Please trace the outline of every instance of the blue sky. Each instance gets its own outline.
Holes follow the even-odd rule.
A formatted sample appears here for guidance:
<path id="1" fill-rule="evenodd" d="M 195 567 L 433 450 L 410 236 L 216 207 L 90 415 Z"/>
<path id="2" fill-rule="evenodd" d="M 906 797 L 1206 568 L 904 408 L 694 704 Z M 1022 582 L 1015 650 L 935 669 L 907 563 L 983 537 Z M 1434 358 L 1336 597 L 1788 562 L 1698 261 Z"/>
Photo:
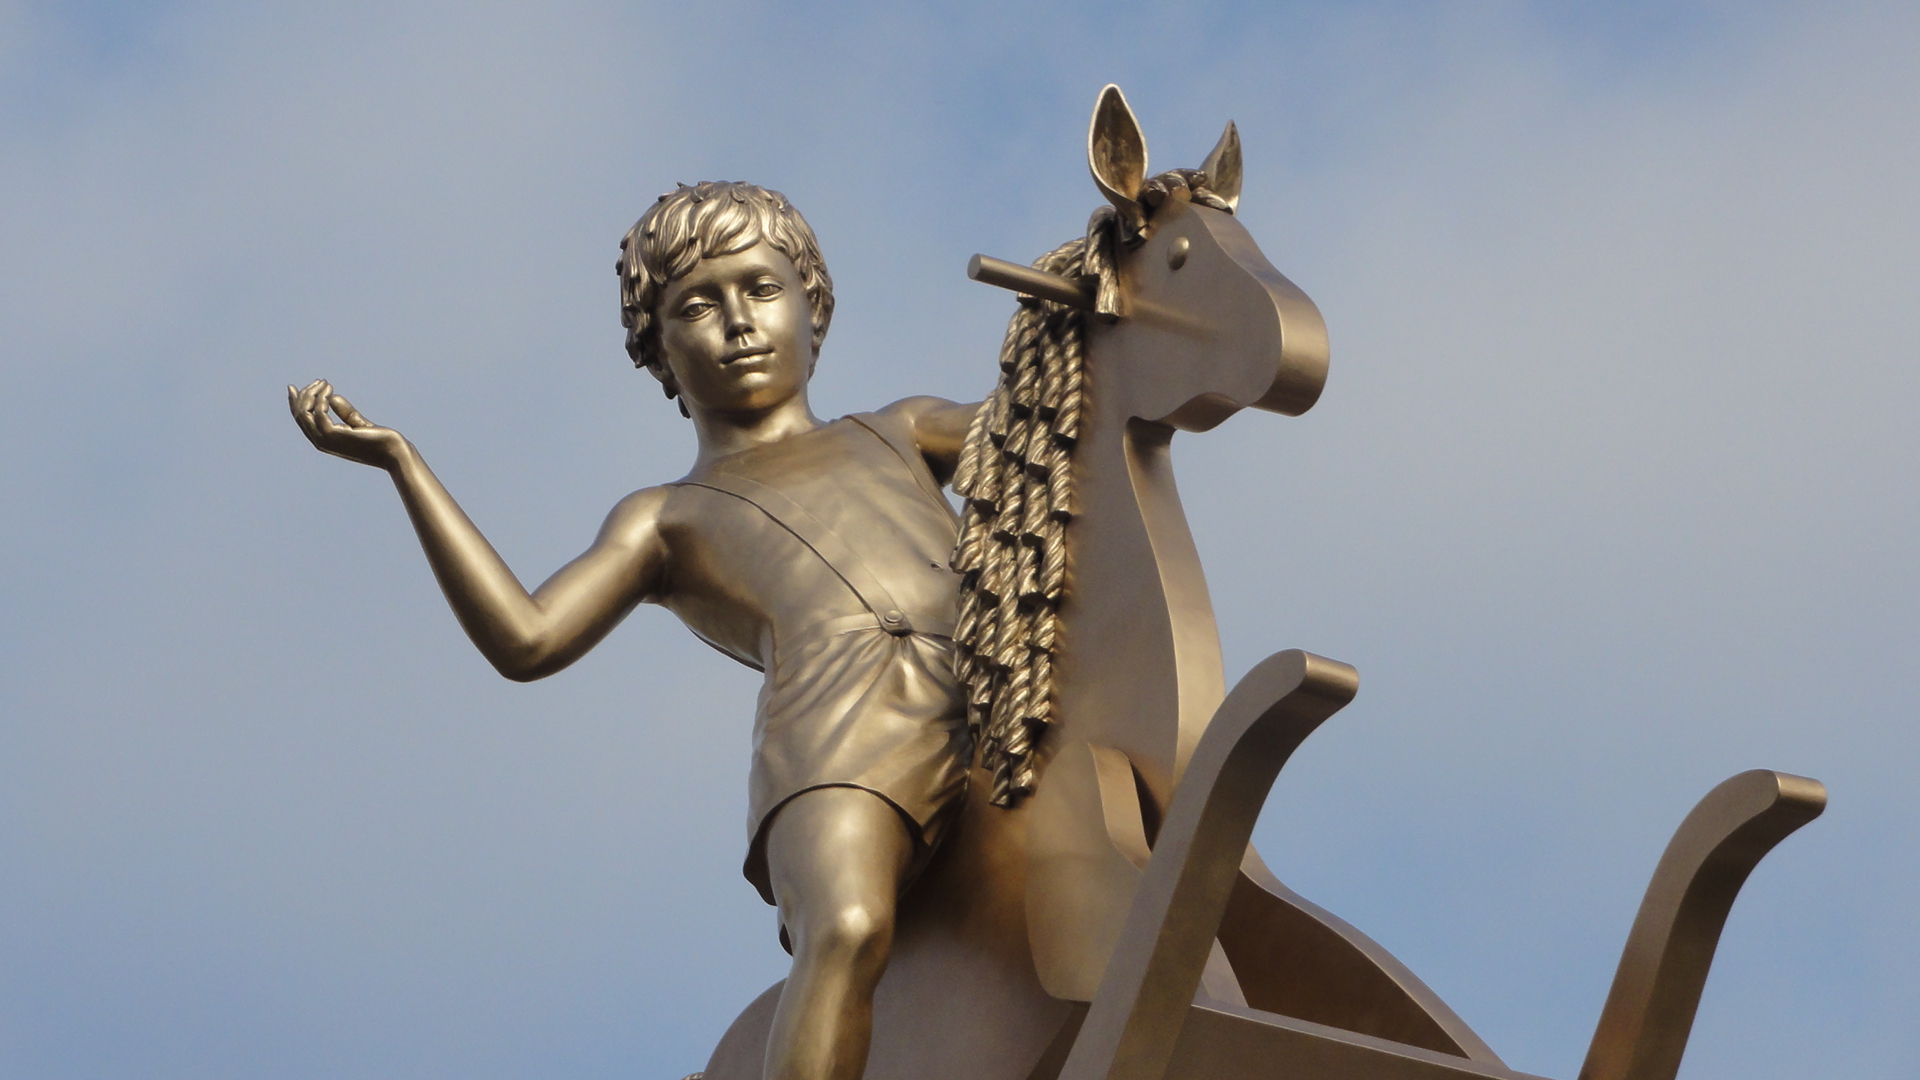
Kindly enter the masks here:
<path id="1" fill-rule="evenodd" d="M 1230 675 L 1293 645 L 1355 663 L 1364 689 L 1288 766 L 1256 837 L 1281 877 L 1391 947 L 1519 1069 L 1572 1077 L 1654 858 L 1693 800 L 1734 771 L 1769 766 L 1826 780 L 1833 808 L 1761 864 L 1731 918 L 1682 1076 L 1911 1076 L 1920 1061 L 1916 652 L 1920 175 L 1915 9 L 1898 4 L 1347 4 L 618 5 L 560 4 L 0 4 L 0 395 L 0 559 L 0 1074 L 10 1078 L 678 1076 L 697 1068 L 732 1015 L 785 968 L 768 912 L 738 874 L 753 679 L 648 609 L 562 676 L 524 687 L 495 677 L 449 618 L 384 479 L 311 452 L 283 412 L 282 386 L 323 375 L 413 440 L 523 578 L 538 580 L 579 550 L 617 497 L 685 469 L 690 433 L 622 352 L 611 264 L 623 228 L 673 181 L 737 176 L 784 189 L 820 232 L 840 303 L 814 389 L 824 415 L 924 392 L 971 398 L 988 388 L 1008 298 L 963 280 L 970 253 L 1028 259 L 1077 232 L 1097 200 L 1082 161 L 1087 110 L 1105 81 L 1127 89 L 1158 167 L 1196 163 L 1231 116 L 1248 147 L 1242 217 L 1273 261 L 1321 304 L 1334 344 L 1327 396 L 1302 419 L 1253 414 L 1175 444 L 1184 495 L 1215 591 Z"/>

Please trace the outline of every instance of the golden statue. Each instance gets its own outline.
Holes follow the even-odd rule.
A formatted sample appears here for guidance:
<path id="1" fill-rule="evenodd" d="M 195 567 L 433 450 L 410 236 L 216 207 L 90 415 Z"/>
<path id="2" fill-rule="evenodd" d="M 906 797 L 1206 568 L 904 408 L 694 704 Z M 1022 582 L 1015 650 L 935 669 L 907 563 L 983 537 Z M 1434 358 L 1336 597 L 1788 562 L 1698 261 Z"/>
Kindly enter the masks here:
<path id="1" fill-rule="evenodd" d="M 768 1054 L 769 1077 L 858 1077 L 864 1062 L 872 991 L 887 962 L 896 899 L 931 855 L 966 790 L 971 745 L 953 668 L 955 514 L 939 490 L 954 470 L 974 408 L 931 398 L 908 399 L 873 413 L 823 423 L 810 409 L 806 390 L 833 311 L 831 283 L 811 229 L 782 195 L 746 183 L 704 183 L 663 195 L 625 237 L 619 268 L 629 351 L 691 418 L 699 444 L 693 468 L 682 480 L 636 492 L 617 503 L 589 549 L 529 594 L 400 434 L 372 424 L 323 380 L 288 394 L 296 417 L 316 448 L 390 472 L 441 584 L 468 635 L 502 674 L 523 681 L 547 676 L 578 659 L 641 602 L 665 605 L 704 641 L 767 675 L 754 728 L 746 875 L 778 912 L 795 960 Z"/>
<path id="2" fill-rule="evenodd" d="M 540 679 L 578 659 L 642 601 L 666 605 L 707 643 L 766 674 L 754 727 L 745 874 L 778 912 L 793 971 L 740 1014 L 707 1063 L 707 1080 L 1094 1080 L 1239 1077 L 1521 1078 L 1384 948 L 1277 882 L 1247 841 L 1267 792 L 1293 749 L 1358 690 L 1352 667 L 1296 650 L 1275 654 L 1227 691 L 1207 588 L 1172 479 L 1172 434 L 1210 429 L 1246 407 L 1297 415 L 1315 403 L 1328 372 L 1325 326 L 1310 299 L 1270 265 L 1236 219 L 1242 156 L 1233 124 L 1201 166 L 1148 177 L 1144 138 L 1122 94 L 1101 93 L 1089 134 L 1089 166 L 1107 202 L 1080 237 L 1025 267 L 976 255 L 969 275 L 1020 292 L 993 393 L 978 406 L 920 397 L 826 423 L 811 412 L 806 390 L 833 311 L 831 284 L 812 231 L 781 194 L 744 183 L 703 183 L 664 194 L 624 238 L 618 266 L 628 350 L 694 423 L 699 451 L 685 478 L 623 498 L 587 551 L 529 594 L 400 434 L 370 422 L 323 380 L 287 394 L 296 421 L 318 449 L 390 472 L 453 610 L 478 648 L 509 679 Z M 1726 913 L 1747 873 L 1776 842 L 1821 811 L 1825 790 L 1814 780 L 1755 770 L 1723 783 L 1687 818 L 1661 861 L 1630 936 L 1581 1080 L 1672 1080 Z M 967 502 L 957 518 L 941 490 L 949 483 Z"/>

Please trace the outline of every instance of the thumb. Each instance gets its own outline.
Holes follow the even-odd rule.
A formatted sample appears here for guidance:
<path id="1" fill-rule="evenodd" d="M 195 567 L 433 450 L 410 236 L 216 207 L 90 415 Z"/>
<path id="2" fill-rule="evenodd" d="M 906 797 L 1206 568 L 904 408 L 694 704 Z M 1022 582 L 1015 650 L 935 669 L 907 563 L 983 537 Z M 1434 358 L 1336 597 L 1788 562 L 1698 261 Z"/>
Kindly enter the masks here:
<path id="1" fill-rule="evenodd" d="M 329 396 L 329 405 L 345 424 L 353 428 L 365 428 L 374 426 L 371 421 L 367 420 L 348 400 L 337 394 Z"/>

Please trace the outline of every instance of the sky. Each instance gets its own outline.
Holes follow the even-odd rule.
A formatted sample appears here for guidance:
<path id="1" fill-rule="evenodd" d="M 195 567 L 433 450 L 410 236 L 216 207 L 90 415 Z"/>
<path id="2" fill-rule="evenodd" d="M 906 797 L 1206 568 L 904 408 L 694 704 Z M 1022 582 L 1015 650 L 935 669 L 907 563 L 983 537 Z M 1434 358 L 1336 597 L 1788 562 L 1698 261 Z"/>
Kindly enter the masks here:
<path id="1" fill-rule="evenodd" d="M 284 385 L 326 376 L 369 416 L 408 435 L 523 579 L 534 583 L 579 551 L 620 496 L 685 471 L 692 432 L 623 354 L 612 262 L 624 228 L 675 181 L 746 178 L 787 192 L 820 234 L 839 300 L 812 394 L 834 416 L 922 392 L 969 400 L 987 391 L 1011 299 L 963 278 L 973 252 L 1026 261 L 1077 233 L 1099 198 L 1084 169 L 1084 126 L 1100 86 L 1119 82 L 1141 117 L 1155 168 L 1197 164 L 1231 117 L 1247 146 L 1242 222 L 1327 317 L 1334 364 L 1322 403 L 1299 419 L 1250 412 L 1174 444 L 1183 495 L 1214 591 L 1230 679 L 1275 650 L 1299 646 L 1358 666 L 1361 696 L 1302 747 L 1276 785 L 1255 839 L 1281 878 L 1392 949 L 1516 1068 L 1569 1080 L 1577 1071 L 1645 881 L 1679 819 L 1718 780 L 1760 766 L 1826 781 L 1832 807 L 1761 863 L 1731 914 L 1681 1077 L 1920 1074 L 1920 886 L 1919 525 L 1920 303 L 1920 9 L 1910 4 L 1676 3 L 686 4 L 0 0 L 0 876 L 0 1076 L 10 1080 L 675 1077 L 698 1069 L 736 1011 L 785 971 L 770 912 L 739 875 L 754 677 L 647 608 L 569 671 L 530 686 L 500 680 L 449 617 L 385 479 L 311 450 L 284 411 Z"/>

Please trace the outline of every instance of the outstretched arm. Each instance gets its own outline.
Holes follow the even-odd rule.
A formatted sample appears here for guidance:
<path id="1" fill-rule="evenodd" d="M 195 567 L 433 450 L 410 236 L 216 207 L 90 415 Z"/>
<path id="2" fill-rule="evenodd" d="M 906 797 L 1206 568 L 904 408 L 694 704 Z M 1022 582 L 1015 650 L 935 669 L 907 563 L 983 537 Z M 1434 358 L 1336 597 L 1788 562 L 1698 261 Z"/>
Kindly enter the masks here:
<path id="1" fill-rule="evenodd" d="M 606 635 L 634 606 L 658 590 L 665 559 L 656 523 L 665 492 L 654 488 L 630 495 L 613 509 L 591 547 L 530 594 L 433 474 L 413 445 L 396 431 L 372 424 L 322 379 L 299 391 L 289 386 L 289 405 L 304 434 L 322 451 L 389 471 L 406 507 L 434 573 L 461 624 L 483 655 L 505 676 L 522 682 L 544 677 L 572 663 Z"/>
<path id="2" fill-rule="evenodd" d="M 977 402 L 962 404 L 931 396 L 907 398 L 888 407 L 908 420 L 913 430 L 916 443 L 936 477 L 943 484 L 949 482 L 955 472 L 970 424 L 982 403 Z"/>

